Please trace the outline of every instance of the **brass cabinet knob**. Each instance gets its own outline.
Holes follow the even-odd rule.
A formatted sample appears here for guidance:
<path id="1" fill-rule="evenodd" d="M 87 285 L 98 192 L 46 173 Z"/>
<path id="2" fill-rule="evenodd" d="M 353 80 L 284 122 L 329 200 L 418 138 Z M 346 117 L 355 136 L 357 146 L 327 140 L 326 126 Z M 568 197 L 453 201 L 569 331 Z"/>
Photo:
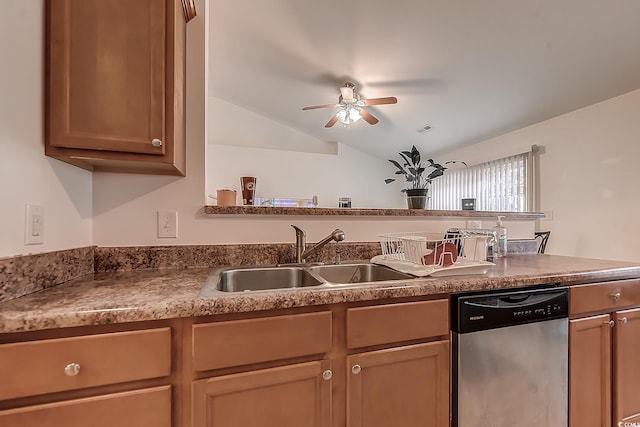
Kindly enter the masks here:
<path id="1" fill-rule="evenodd" d="M 322 375 L 323 379 L 326 380 L 330 380 L 332 377 L 332 371 L 330 370 L 325 370 Z"/>
<path id="2" fill-rule="evenodd" d="M 162 140 L 158 139 L 159 138 L 154 138 L 151 142 L 152 146 L 158 148 L 162 146 L 163 144 Z"/>
<path id="3" fill-rule="evenodd" d="M 628 319 L 626 317 L 622 317 L 622 318 L 618 320 L 623 324 L 624 324 L 628 323 Z"/>
<path id="4" fill-rule="evenodd" d="M 69 363 L 64 369 L 64 371 L 67 376 L 75 376 L 79 374 L 80 370 L 80 365 L 76 363 Z"/>
<path id="5" fill-rule="evenodd" d="M 608 324 L 612 329 L 615 325 L 615 321 L 613 320 L 609 320 L 611 321 L 605 321 L 604 324 Z"/>
<path id="6" fill-rule="evenodd" d="M 619 292 L 615 292 L 617 293 L 610 294 L 610 298 L 611 296 L 614 300 L 618 301 L 621 297 L 621 293 Z"/>
<path id="7" fill-rule="evenodd" d="M 353 374 L 359 374 L 361 370 L 361 366 L 357 364 L 353 366 L 352 366 L 351 370 Z"/>

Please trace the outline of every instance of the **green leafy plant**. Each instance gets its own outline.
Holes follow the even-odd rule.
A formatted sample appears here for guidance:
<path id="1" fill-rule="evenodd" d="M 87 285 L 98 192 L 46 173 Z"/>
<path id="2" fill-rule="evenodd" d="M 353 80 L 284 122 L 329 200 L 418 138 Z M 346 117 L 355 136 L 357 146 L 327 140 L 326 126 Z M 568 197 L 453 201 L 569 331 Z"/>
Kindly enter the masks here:
<path id="1" fill-rule="evenodd" d="M 404 151 L 400 152 L 401 162 L 391 159 L 388 160 L 397 168 L 395 175 L 403 175 L 405 179 L 406 187 L 402 192 L 409 190 L 417 190 L 426 189 L 433 179 L 437 178 L 443 175 L 448 168 L 436 162 L 432 159 L 427 159 L 428 164 L 424 165 L 422 161 L 420 153 L 416 147 L 412 146 L 411 151 Z M 449 161 L 444 164 L 461 163 L 467 166 L 466 162 L 456 161 Z M 396 178 L 385 179 L 386 184 L 396 181 Z"/>

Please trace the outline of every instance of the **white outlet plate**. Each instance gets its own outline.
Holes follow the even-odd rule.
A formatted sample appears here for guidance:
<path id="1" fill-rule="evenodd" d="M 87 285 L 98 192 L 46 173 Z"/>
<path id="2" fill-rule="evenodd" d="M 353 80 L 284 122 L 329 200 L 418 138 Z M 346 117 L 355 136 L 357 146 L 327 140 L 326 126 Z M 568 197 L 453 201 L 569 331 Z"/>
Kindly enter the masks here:
<path id="1" fill-rule="evenodd" d="M 29 245 L 44 244 L 44 206 L 32 205 L 27 204 L 25 211 L 25 244 Z"/>
<path id="2" fill-rule="evenodd" d="M 157 211 L 157 238 L 177 238 L 178 236 L 177 211 Z"/>

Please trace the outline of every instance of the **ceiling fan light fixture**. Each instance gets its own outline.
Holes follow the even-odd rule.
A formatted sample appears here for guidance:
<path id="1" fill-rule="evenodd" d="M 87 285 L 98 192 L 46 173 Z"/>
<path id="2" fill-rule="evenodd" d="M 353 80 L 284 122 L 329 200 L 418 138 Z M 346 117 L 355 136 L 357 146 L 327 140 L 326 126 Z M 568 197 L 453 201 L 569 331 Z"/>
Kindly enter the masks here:
<path id="1" fill-rule="evenodd" d="M 336 112 L 336 116 L 339 121 L 345 125 L 349 125 L 355 123 L 361 119 L 362 117 L 360 113 L 359 108 L 354 107 L 350 105 L 348 105 Z"/>

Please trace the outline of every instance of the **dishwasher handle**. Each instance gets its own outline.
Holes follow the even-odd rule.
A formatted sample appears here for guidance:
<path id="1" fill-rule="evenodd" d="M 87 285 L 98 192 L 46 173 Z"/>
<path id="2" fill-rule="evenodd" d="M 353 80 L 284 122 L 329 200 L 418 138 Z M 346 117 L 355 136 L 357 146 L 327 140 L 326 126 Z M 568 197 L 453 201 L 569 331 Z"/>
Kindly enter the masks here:
<path id="1" fill-rule="evenodd" d="M 477 297 L 461 298 L 460 301 L 464 304 L 480 307 L 490 310 L 493 309 L 502 309 L 517 308 L 535 306 L 552 301 L 565 292 L 563 291 L 556 291 L 551 293 L 523 293 L 499 294 L 483 297 Z"/>

